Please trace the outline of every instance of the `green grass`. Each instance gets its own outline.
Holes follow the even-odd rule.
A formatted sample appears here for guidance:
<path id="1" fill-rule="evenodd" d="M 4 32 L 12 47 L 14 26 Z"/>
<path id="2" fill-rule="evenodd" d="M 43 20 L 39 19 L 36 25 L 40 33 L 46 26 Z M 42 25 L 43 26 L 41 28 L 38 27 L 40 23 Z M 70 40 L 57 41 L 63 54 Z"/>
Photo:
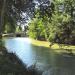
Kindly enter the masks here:
<path id="1" fill-rule="evenodd" d="M 66 52 L 67 54 L 68 50 L 72 50 L 72 53 L 75 53 L 75 46 L 73 45 L 69 45 L 61 44 L 62 46 L 62 48 L 59 47 L 59 44 L 55 43 L 53 43 L 55 44 L 51 46 L 51 49 L 50 46 L 49 47 L 50 43 L 51 42 L 43 41 L 42 41 L 31 39 L 32 40 L 32 44 L 38 46 L 46 47 L 50 48 L 50 50 L 52 49 L 53 50 L 56 52 L 61 53 L 62 52 Z"/>

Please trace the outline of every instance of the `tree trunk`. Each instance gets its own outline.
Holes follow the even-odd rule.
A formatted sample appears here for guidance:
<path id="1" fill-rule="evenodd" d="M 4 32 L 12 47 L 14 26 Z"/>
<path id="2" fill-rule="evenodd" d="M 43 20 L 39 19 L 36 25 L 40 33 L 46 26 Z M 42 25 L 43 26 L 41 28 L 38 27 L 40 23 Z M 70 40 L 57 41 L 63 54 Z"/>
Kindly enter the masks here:
<path id="1" fill-rule="evenodd" d="M 73 14 L 74 8 L 71 4 L 71 17 L 73 18 L 74 15 Z"/>
<path id="2" fill-rule="evenodd" d="M 0 39 L 2 39 L 2 33 L 4 20 L 4 15 L 6 3 L 6 0 L 3 0 L 2 7 L 0 14 Z"/>

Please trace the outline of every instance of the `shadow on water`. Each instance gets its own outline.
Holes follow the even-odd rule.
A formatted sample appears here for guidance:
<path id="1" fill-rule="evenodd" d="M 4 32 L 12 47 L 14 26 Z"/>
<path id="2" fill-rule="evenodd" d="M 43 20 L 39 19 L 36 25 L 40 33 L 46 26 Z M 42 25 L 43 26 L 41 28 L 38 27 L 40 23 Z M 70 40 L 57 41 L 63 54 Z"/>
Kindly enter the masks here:
<path id="1" fill-rule="evenodd" d="M 44 68 L 47 70 L 44 70 L 43 75 L 75 75 L 75 55 L 74 54 L 66 53 L 67 52 L 59 53 L 59 54 L 55 52 L 55 49 L 51 49 L 46 47 L 40 46 L 31 45 L 34 47 L 32 48 L 36 54 L 37 58 L 37 60 L 40 59 L 38 57 L 38 56 L 41 57 L 40 60 L 44 63 L 45 63 L 44 67 L 46 65 L 47 68 Z M 37 62 L 36 64 L 38 64 L 39 61 L 38 61 Z M 37 47 L 37 51 L 36 49 Z M 57 50 L 58 50 L 58 49 L 57 48 Z M 62 50 L 63 50 L 63 49 L 62 48 Z"/>

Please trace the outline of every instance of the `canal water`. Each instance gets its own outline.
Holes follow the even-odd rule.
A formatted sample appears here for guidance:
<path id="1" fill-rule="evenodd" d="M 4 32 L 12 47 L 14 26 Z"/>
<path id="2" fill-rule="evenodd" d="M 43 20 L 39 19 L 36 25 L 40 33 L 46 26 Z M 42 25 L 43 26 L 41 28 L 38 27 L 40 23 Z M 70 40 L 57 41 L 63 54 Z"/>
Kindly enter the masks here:
<path id="1" fill-rule="evenodd" d="M 54 52 L 55 51 L 51 49 L 46 47 L 38 46 L 32 44 L 31 41 L 32 43 L 31 39 L 27 38 L 6 38 L 5 41 L 5 45 L 8 50 L 8 52 L 11 52 L 16 54 L 21 61 L 29 67 L 30 66 L 34 64 L 35 64 L 36 68 L 39 70 L 45 71 L 43 73 L 43 75 L 75 75 L 75 57 L 74 55 L 72 56 L 65 54 L 58 54 Z"/>

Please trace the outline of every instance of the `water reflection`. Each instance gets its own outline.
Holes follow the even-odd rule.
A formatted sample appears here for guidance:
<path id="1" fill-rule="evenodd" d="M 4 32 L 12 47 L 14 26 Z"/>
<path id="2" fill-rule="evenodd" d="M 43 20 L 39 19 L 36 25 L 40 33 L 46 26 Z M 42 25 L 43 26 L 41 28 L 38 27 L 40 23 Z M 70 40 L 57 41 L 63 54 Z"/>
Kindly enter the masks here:
<path id="1" fill-rule="evenodd" d="M 34 54 L 31 48 L 32 48 L 30 44 L 31 40 L 27 38 L 12 38 L 14 39 L 11 38 L 5 41 L 5 45 L 8 50 L 8 52 L 12 52 L 16 54 L 23 62 L 27 64 L 32 64 L 30 63 L 34 62 L 34 55 L 32 54 Z"/>
<path id="2" fill-rule="evenodd" d="M 28 38 L 9 38 L 5 40 L 5 45 L 8 50 L 8 52 L 12 52 L 16 54 L 23 62 L 24 63 L 28 65 L 30 65 L 36 62 L 37 63 L 36 66 L 39 67 L 39 68 L 44 70 L 44 69 L 48 71 L 45 71 L 43 75 L 75 75 L 75 56 L 69 56 L 71 57 L 64 56 L 61 54 L 57 54 L 52 50 L 51 50 L 48 48 L 40 46 L 38 47 L 39 46 L 35 46 L 31 44 L 31 40 Z"/>

